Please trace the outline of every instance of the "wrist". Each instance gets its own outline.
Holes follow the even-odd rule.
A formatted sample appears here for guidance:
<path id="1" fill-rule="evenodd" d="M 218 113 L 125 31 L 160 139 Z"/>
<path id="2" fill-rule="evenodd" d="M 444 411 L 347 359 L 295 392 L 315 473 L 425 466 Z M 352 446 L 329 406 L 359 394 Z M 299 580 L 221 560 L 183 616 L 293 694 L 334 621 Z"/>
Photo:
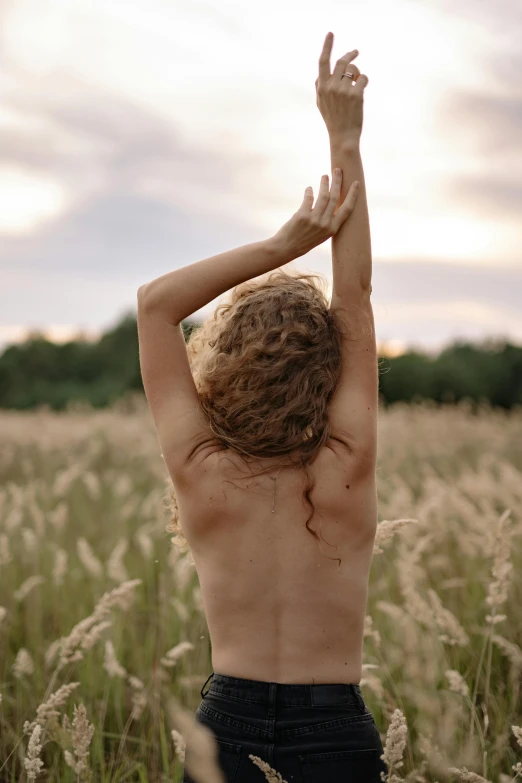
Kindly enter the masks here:
<path id="1" fill-rule="evenodd" d="M 360 138 L 351 138 L 345 134 L 340 133 L 338 134 L 330 134 L 330 147 L 338 149 L 348 153 L 351 152 L 356 153 L 360 152 Z"/>
<path id="2" fill-rule="evenodd" d="M 274 268 L 281 266 L 294 260 L 298 257 L 289 247 L 284 237 L 278 232 L 265 241 L 268 252 L 272 255 Z"/>

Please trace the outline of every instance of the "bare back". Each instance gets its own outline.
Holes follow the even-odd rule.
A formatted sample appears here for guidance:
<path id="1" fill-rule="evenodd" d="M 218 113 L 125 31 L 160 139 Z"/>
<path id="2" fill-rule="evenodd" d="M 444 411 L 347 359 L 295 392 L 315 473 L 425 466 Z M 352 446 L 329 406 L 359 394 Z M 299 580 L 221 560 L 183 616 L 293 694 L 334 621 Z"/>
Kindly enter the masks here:
<path id="1" fill-rule="evenodd" d="M 304 526 L 312 511 L 304 498 L 305 471 L 291 468 L 280 470 L 274 491 L 273 473 L 251 478 L 235 454 L 209 446 L 196 457 L 181 487 L 175 482 L 181 523 L 196 564 L 212 647 L 213 671 L 241 678 L 282 683 L 359 683 L 361 676 L 363 634 L 369 574 L 377 523 L 375 470 L 358 471 L 343 445 L 332 438 L 308 470 L 316 482 L 310 496 L 316 510 L 308 526 L 317 532 L 320 542 Z M 278 460 L 260 460 L 254 471 L 264 469 Z"/>

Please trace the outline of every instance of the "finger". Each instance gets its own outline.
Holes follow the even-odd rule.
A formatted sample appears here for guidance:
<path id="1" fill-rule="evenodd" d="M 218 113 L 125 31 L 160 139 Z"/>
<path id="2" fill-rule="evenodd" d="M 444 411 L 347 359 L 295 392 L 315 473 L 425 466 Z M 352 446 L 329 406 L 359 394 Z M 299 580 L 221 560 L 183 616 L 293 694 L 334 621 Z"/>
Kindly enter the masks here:
<path id="1" fill-rule="evenodd" d="M 333 174 L 329 200 L 323 215 L 329 219 L 333 217 L 340 198 L 342 181 L 342 170 L 340 169 L 335 169 Z"/>
<path id="2" fill-rule="evenodd" d="M 355 63 L 351 62 L 345 66 L 345 71 L 344 69 L 343 74 L 347 72 L 352 73 L 352 78 L 341 76 L 341 86 L 351 91 L 353 88 L 353 82 L 357 82 L 360 77 L 360 71 Z"/>
<path id="3" fill-rule="evenodd" d="M 304 197 L 301 205 L 298 211 L 310 211 L 313 205 L 314 198 L 312 186 L 308 186 L 305 190 Z"/>
<path id="4" fill-rule="evenodd" d="M 360 189 L 359 183 L 353 182 L 347 194 L 343 203 L 335 215 L 332 228 L 334 233 L 338 231 L 340 227 L 348 218 L 353 212 Z"/>
<path id="5" fill-rule="evenodd" d="M 319 76 L 316 84 L 325 85 L 331 75 L 330 68 L 330 57 L 333 44 L 333 33 L 328 33 L 325 39 L 319 61 Z"/>
<path id="6" fill-rule="evenodd" d="M 362 94 L 364 90 L 369 82 L 368 78 L 365 74 L 361 74 L 358 78 L 356 84 L 353 88 L 354 92 Z"/>
<path id="7" fill-rule="evenodd" d="M 336 81 L 340 81 L 345 70 L 350 70 L 346 68 L 359 54 L 358 50 L 353 50 L 347 53 L 337 61 L 332 75 Z"/>
<path id="8" fill-rule="evenodd" d="M 322 176 L 321 181 L 318 197 L 314 208 L 312 213 L 322 216 L 328 203 L 329 199 L 329 178 L 327 174 Z"/>

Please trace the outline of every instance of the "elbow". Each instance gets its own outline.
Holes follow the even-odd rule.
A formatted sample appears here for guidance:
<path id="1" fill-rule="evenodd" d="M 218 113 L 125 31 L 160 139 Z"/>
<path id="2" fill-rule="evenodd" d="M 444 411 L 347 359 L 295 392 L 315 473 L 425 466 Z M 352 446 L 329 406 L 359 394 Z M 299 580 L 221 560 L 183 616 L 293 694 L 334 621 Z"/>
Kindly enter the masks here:
<path id="1" fill-rule="evenodd" d="M 146 305 L 150 307 L 150 292 L 148 289 L 148 284 L 144 284 L 138 288 L 137 295 L 137 303 L 139 309 L 144 309 Z"/>

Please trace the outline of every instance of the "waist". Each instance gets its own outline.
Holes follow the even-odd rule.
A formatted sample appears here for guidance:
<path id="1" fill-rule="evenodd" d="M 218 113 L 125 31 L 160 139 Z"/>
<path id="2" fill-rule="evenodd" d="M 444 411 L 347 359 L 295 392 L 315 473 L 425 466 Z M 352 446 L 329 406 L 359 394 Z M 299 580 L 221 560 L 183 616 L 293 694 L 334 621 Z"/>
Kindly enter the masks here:
<path id="1" fill-rule="evenodd" d="M 318 684 L 293 684 L 269 682 L 239 678 L 213 672 L 201 690 L 202 699 L 208 693 L 215 696 L 230 697 L 242 701 L 263 704 L 294 706 L 305 706 L 354 705 L 361 709 L 365 708 L 364 698 L 359 684 L 336 683 Z"/>

